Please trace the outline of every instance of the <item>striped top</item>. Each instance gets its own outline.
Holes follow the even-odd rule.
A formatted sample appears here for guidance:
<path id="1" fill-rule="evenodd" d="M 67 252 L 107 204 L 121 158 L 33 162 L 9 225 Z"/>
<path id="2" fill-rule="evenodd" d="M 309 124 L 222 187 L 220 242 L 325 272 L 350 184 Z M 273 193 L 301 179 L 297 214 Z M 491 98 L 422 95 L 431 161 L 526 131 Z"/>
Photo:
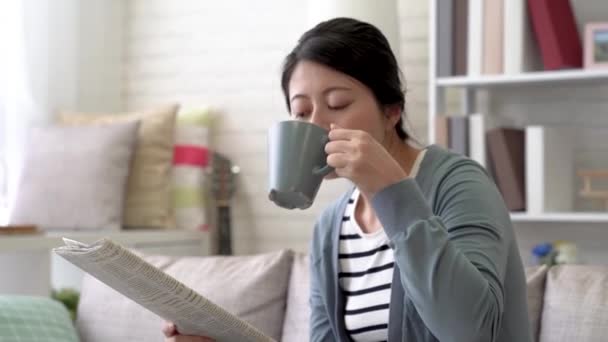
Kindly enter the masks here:
<path id="1" fill-rule="evenodd" d="M 389 240 L 383 228 L 371 233 L 364 233 L 355 219 L 355 210 L 361 193 L 356 189 L 353 193 L 345 210 L 340 235 L 339 255 L 340 271 L 338 275 L 340 287 L 345 295 L 345 327 L 352 340 L 356 342 L 363 341 L 386 341 L 388 337 L 388 327 L 389 307 L 394 264 L 394 255 L 388 244 Z M 410 173 L 410 177 L 415 177 L 426 150 L 422 150 L 418 156 Z"/>

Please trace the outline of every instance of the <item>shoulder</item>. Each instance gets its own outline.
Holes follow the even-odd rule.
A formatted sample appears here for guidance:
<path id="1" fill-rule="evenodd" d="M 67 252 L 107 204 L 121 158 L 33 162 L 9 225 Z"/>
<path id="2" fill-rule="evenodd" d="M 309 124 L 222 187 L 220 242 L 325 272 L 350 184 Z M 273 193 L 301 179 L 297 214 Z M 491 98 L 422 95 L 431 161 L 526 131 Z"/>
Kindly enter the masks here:
<path id="1" fill-rule="evenodd" d="M 426 169 L 428 170 L 432 170 L 433 178 L 436 180 L 441 180 L 450 177 L 456 177 L 461 176 L 464 174 L 473 173 L 484 178 L 490 178 L 487 172 L 479 163 L 464 156 L 445 149 L 436 145 L 428 146 L 428 152 L 425 158 L 429 160 Z"/>
<path id="2" fill-rule="evenodd" d="M 508 222 L 508 210 L 500 193 L 494 181 L 487 171 L 477 162 L 461 155 L 446 150 L 440 147 L 434 146 L 433 157 L 428 169 L 429 174 L 430 194 L 433 200 L 433 211 L 445 219 L 452 217 L 461 217 L 465 214 L 488 215 L 493 218 L 493 221 Z"/>

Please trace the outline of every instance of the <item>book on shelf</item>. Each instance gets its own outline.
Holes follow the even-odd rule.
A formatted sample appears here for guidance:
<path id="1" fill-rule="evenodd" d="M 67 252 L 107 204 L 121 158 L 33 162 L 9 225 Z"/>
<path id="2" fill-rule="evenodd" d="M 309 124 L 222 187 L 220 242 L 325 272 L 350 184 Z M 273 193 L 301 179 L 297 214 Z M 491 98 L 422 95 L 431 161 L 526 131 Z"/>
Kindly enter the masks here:
<path id="1" fill-rule="evenodd" d="M 503 1 L 510 1 L 508 0 L 486 0 L 483 5 L 483 47 L 482 58 L 483 60 L 482 73 L 488 75 L 503 73 L 503 17 L 504 5 Z"/>
<path id="2" fill-rule="evenodd" d="M 463 155 L 468 156 L 469 151 L 468 130 L 468 118 L 465 116 L 448 116 L 448 143 L 449 149 L 455 152 Z"/>
<path id="3" fill-rule="evenodd" d="M 541 54 L 544 67 L 545 70 L 553 70 L 573 68 L 581 68 L 583 64 L 581 42 L 570 0 L 527 0 L 532 25 Z"/>
<path id="4" fill-rule="evenodd" d="M 501 128 L 490 129 L 486 134 L 486 141 L 488 150 L 489 162 L 497 186 L 502 195 L 508 209 L 512 211 L 521 211 L 526 210 L 525 147 L 526 143 L 524 130 L 515 128 Z"/>
<path id="5" fill-rule="evenodd" d="M 534 40 L 534 34 L 531 27 L 527 4 L 527 0 L 504 0 L 504 7 L 503 30 L 504 74 L 517 74 L 542 69 L 538 48 Z"/>
<path id="6" fill-rule="evenodd" d="M 436 68 L 438 77 L 461 76 L 477 77 L 481 75 L 504 74 L 518 74 L 538 70 L 552 70 L 582 67 L 582 51 L 581 42 L 571 4 L 569 0 L 446 0 L 440 2 L 437 8 Z"/>
<path id="7" fill-rule="evenodd" d="M 453 0 L 453 14 L 452 23 L 453 29 L 452 33 L 453 55 L 453 65 L 452 67 L 453 75 L 458 76 L 463 76 L 467 75 L 467 63 L 468 29 L 467 27 L 468 23 L 468 8 L 469 0 Z"/>
<path id="8" fill-rule="evenodd" d="M 486 127 L 485 118 L 483 114 L 479 113 L 475 113 L 468 116 L 468 129 L 469 137 L 468 135 L 469 143 L 468 142 L 469 150 L 469 157 L 477 162 L 485 168 L 486 166 L 486 158 L 487 154 L 486 149 L 486 140 L 485 135 Z"/>
<path id="9" fill-rule="evenodd" d="M 449 148 L 448 125 L 448 117 L 443 115 L 439 115 L 435 117 L 435 143 L 440 146 L 447 149 Z"/>
<path id="10" fill-rule="evenodd" d="M 573 210 L 574 194 L 574 158 L 573 147 L 574 135 L 571 129 L 567 127 L 535 126 L 528 126 L 525 131 L 526 139 L 525 161 L 527 186 L 526 191 L 528 214 L 540 214 L 546 212 L 568 212 Z"/>
<path id="11" fill-rule="evenodd" d="M 467 70 L 468 76 L 473 77 L 481 75 L 483 62 L 482 54 L 483 44 L 484 0 L 469 0 L 468 12 L 467 39 Z"/>
<path id="12" fill-rule="evenodd" d="M 91 244 L 87 244 L 64 238 L 65 245 L 54 249 L 54 252 L 80 268 L 123 295 L 166 320 L 175 323 L 181 333 L 187 335 L 206 336 L 218 341 L 274 342 L 272 338 L 267 336 L 251 325 L 235 316 L 164 272 L 144 260 L 139 256 L 108 239 L 103 239 Z"/>
<path id="13" fill-rule="evenodd" d="M 466 156 L 478 162 L 481 166 L 486 167 L 486 146 L 485 139 L 486 119 L 482 113 L 476 113 L 465 116 L 450 116 L 438 115 L 435 119 L 435 143 L 440 146 L 455 152 Z"/>
<path id="14" fill-rule="evenodd" d="M 453 14 L 453 0 L 442 0 L 441 6 L 437 6 L 438 32 L 437 47 L 437 74 L 441 77 L 453 76 L 452 63 L 452 56 L 454 48 L 452 37 L 452 32 L 453 28 L 452 24 Z"/>

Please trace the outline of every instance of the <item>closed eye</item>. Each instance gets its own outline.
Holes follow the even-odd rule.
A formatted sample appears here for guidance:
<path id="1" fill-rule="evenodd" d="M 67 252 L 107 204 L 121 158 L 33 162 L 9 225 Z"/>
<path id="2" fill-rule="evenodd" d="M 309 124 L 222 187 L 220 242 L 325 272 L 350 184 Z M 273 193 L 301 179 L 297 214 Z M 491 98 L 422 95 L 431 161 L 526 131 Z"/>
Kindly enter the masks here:
<path id="1" fill-rule="evenodd" d="M 350 104 L 345 104 L 347 105 L 333 106 L 329 106 L 327 107 L 331 110 L 333 110 L 337 111 L 346 109 L 349 105 Z"/>

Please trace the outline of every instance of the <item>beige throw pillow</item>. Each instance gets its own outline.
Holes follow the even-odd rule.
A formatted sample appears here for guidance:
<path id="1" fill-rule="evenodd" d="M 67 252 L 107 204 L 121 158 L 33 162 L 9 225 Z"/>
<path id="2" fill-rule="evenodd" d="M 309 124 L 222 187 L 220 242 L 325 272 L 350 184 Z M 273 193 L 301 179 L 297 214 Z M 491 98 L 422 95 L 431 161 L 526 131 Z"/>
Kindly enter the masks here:
<path id="1" fill-rule="evenodd" d="M 540 266 L 528 267 L 525 269 L 527 286 L 527 295 L 528 311 L 531 330 L 534 340 L 537 341 L 540 327 L 540 321 L 544 297 L 546 276 L 548 268 L 545 264 Z"/>
<path id="2" fill-rule="evenodd" d="M 281 342 L 305 342 L 309 341 L 310 303 L 309 305 L 310 292 L 309 255 L 300 253 L 295 254 L 291 272 L 287 297 L 287 306 L 284 321 Z"/>
<path id="3" fill-rule="evenodd" d="M 290 270 L 293 260 L 293 252 L 286 250 L 276 252 L 250 256 L 210 257 L 185 257 L 149 256 L 144 258 L 149 262 L 237 316 L 251 324 L 276 340 L 280 341 Z M 77 328 L 82 342 L 131 341 L 164 341 L 161 331 L 162 321 L 159 317 L 89 275 L 85 275 L 78 310 Z"/>
<path id="4" fill-rule="evenodd" d="M 608 267 L 604 266 L 578 265 L 564 265 L 551 268 L 548 272 L 539 341 L 544 342 L 605 341 L 608 334 Z"/>
<path id="5" fill-rule="evenodd" d="M 120 114 L 105 114 L 63 113 L 59 116 L 60 123 L 68 125 L 102 125 L 120 122 L 141 121 L 139 133 L 133 163 L 127 184 L 127 188 L 123 224 L 124 228 L 171 228 L 175 226 L 172 207 L 171 186 L 171 175 L 176 114 L 179 107 L 177 103 L 152 110 Z"/>

